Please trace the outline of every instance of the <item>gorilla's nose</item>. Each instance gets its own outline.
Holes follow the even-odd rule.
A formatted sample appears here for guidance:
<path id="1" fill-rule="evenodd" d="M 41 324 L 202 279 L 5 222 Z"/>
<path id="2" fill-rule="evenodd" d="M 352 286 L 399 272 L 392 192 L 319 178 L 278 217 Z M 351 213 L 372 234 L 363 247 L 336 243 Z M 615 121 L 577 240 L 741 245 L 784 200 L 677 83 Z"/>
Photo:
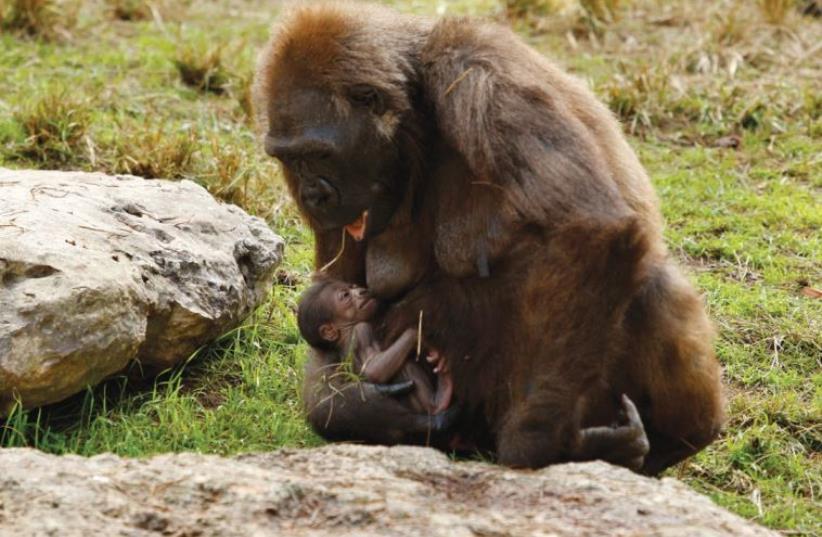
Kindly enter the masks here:
<path id="1" fill-rule="evenodd" d="M 311 211 L 324 211 L 335 207 L 339 205 L 339 195 L 336 189 L 325 179 L 318 177 L 318 178 L 310 180 L 303 184 L 300 194 L 301 201 L 304 206 Z"/>

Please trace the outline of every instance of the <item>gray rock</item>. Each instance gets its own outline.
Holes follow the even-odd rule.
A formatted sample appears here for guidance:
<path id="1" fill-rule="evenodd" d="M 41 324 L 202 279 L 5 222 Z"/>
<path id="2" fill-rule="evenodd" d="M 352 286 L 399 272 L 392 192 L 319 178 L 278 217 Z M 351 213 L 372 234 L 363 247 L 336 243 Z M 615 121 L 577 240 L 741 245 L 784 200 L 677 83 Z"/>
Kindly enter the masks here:
<path id="1" fill-rule="evenodd" d="M 216 202 L 203 188 L 189 181 L 174 182 L 90 173 L 0 170 L 0 414 L 8 409 L 16 395 L 28 407 L 59 401 L 123 369 L 131 360 L 138 359 L 145 367 L 163 369 L 189 357 L 197 348 L 235 326 L 268 296 L 274 270 L 282 258 L 283 241 L 260 220 L 231 205 Z"/>
<path id="2" fill-rule="evenodd" d="M 456 463 L 431 449 L 412 447 L 372 447 L 336 444 L 317 449 L 244 456 L 233 459 L 193 454 L 165 455 L 139 460 L 103 455 L 90 458 L 47 455 L 31 449 L 0 450 L 0 536 L 139 536 L 160 535 L 216 537 L 247 536 L 508 536 L 770 536 L 776 534 L 730 514 L 674 479 L 649 479 L 601 462 L 559 465 L 536 471 L 517 471 L 482 463 Z"/>

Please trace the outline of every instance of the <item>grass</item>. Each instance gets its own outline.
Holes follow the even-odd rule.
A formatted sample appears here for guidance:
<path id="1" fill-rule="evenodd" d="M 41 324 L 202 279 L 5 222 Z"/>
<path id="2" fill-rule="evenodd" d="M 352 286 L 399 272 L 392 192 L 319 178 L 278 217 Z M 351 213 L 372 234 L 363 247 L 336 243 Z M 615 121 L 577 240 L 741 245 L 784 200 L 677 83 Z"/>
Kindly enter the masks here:
<path id="1" fill-rule="evenodd" d="M 789 15 L 797 3 L 796 0 L 760 0 L 760 7 L 767 21 L 773 24 L 782 24 Z"/>
<path id="2" fill-rule="evenodd" d="M 561 2 L 420 1 L 396 3 L 401 9 L 424 13 L 461 12 L 508 18 L 529 42 L 587 80 L 621 118 L 633 144 L 652 175 L 664 207 L 669 246 L 701 288 L 719 330 L 718 355 L 724 365 L 730 418 L 723 436 L 707 450 L 669 472 L 741 515 L 789 534 L 822 534 L 822 326 L 822 300 L 810 298 L 807 288 L 822 288 L 822 161 L 822 99 L 817 88 L 822 72 L 817 41 L 822 29 L 819 19 L 803 17 L 794 3 L 697 0 L 594 2 L 554 9 Z M 156 379 L 143 379 L 137 368 L 57 405 L 37 410 L 16 410 L 0 427 L 0 446 L 30 445 L 50 452 L 92 454 L 107 451 L 136 456 L 184 449 L 225 454 L 321 443 L 306 427 L 298 406 L 304 348 L 294 323 L 293 308 L 311 267 L 311 239 L 286 194 L 276 165 L 263 154 L 250 124 L 248 89 L 255 49 L 263 43 L 274 14 L 267 2 L 255 1 L 84 2 L 67 36 L 56 40 L 8 21 L 9 6 L 23 6 L 22 1 L 0 3 L 0 166 L 94 170 L 196 180 L 215 194 L 267 219 L 287 240 L 287 258 L 268 302 L 242 326 Z M 112 16 L 114 6 L 163 6 L 149 16 Z M 593 5 L 605 6 L 609 15 L 592 15 Z M 221 72 L 218 86 L 209 72 Z M 207 73 L 189 78 L 186 70 Z"/>
<path id="3" fill-rule="evenodd" d="M 107 0 L 108 13 L 111 17 L 117 20 L 126 21 L 138 21 L 150 19 L 152 15 L 152 3 L 145 0 Z"/>
<path id="4" fill-rule="evenodd" d="M 185 84 L 202 92 L 209 92 L 219 95 L 225 91 L 230 79 L 230 75 L 224 67 L 222 45 L 209 47 L 203 43 L 188 44 L 184 42 L 174 62 L 182 80 Z"/>
<path id="5" fill-rule="evenodd" d="M 13 119 L 22 135 L 11 151 L 20 159 L 32 161 L 45 165 L 65 167 L 75 164 L 79 156 L 86 153 L 85 145 L 88 141 L 87 130 L 90 119 L 90 111 L 87 104 L 77 97 L 68 93 L 66 87 L 49 87 L 44 94 L 36 99 L 23 102 L 13 115 Z"/>
<path id="6" fill-rule="evenodd" d="M 0 6 L 0 30 L 14 32 L 31 37 L 38 37 L 46 39 L 52 39 L 56 37 L 61 29 L 65 29 L 61 25 L 61 8 L 66 8 L 65 2 L 61 4 L 54 0 L 5 0 Z M 71 22 L 71 16 L 64 20 Z"/>

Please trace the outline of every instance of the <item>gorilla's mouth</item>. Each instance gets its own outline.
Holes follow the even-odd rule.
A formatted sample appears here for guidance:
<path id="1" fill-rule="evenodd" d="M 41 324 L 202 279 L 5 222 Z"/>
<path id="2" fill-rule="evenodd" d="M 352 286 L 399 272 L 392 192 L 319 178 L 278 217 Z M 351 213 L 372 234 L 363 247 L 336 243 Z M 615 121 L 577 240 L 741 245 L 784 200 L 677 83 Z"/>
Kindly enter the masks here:
<path id="1" fill-rule="evenodd" d="M 343 227 L 351 236 L 355 240 L 359 242 L 363 240 L 366 233 L 368 212 L 366 209 L 357 219 Z"/>

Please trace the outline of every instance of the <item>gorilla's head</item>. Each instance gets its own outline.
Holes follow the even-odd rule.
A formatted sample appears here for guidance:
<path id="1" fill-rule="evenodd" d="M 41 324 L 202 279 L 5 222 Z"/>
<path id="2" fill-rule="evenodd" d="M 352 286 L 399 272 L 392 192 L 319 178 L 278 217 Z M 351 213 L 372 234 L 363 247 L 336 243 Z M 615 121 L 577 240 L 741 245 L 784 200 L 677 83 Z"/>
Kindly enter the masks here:
<path id="1" fill-rule="evenodd" d="M 302 6 L 284 17 L 280 27 L 262 53 L 255 83 L 255 102 L 266 123 L 265 151 L 280 161 L 293 196 L 316 229 L 327 230 L 344 227 L 357 239 L 376 235 L 384 230 L 407 191 L 411 164 L 407 149 L 408 124 L 413 122 L 412 97 L 417 78 L 414 58 L 426 31 L 426 22 L 415 19 L 400 19 L 379 7 L 365 6 L 358 20 L 347 20 L 353 16 L 350 10 L 333 11 L 326 6 L 322 9 Z"/>

